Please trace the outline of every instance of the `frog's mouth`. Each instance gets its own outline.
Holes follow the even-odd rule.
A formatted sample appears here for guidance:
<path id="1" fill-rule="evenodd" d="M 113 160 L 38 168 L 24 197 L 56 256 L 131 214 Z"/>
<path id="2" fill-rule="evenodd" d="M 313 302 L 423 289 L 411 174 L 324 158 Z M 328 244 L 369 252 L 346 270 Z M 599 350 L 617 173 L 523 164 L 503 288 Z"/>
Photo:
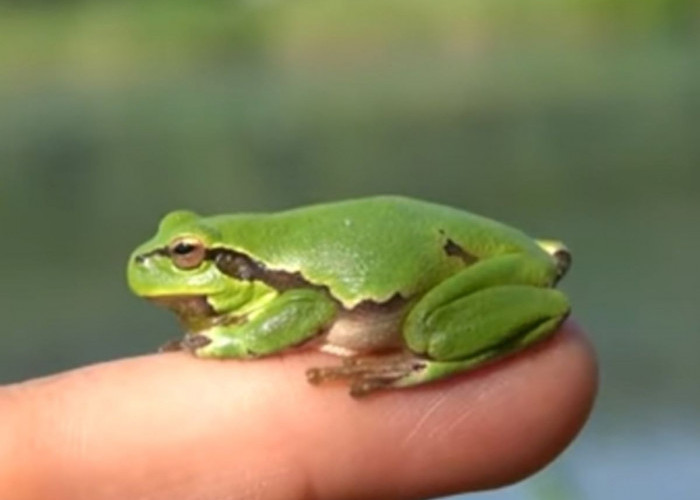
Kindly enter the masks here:
<path id="1" fill-rule="evenodd" d="M 164 295 L 160 296 L 153 296 L 147 297 L 150 301 L 173 311 L 182 319 L 195 318 L 210 318 L 216 316 L 217 314 L 208 302 L 205 295 Z"/>

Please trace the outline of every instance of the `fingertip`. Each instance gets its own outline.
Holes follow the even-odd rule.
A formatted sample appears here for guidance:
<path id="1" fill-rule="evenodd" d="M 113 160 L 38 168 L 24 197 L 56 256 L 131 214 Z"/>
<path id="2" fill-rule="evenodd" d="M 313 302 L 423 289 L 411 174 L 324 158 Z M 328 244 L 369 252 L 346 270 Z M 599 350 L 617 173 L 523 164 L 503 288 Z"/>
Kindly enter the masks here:
<path id="1" fill-rule="evenodd" d="M 596 366 L 591 347 L 576 325 L 570 322 L 551 339 L 503 361 L 442 382 L 353 400 L 342 386 L 313 387 L 305 381 L 304 372 L 309 367 L 336 360 L 319 354 L 299 353 L 247 362 L 199 360 L 181 353 L 135 358 L 88 367 L 0 391 L 0 409 L 12 408 L 16 418 L 2 418 L 3 427 L 11 426 L 14 467 L 0 477 L 0 490 L 9 483 L 18 491 L 34 492 L 15 499 L 36 498 L 36 489 L 44 485 L 53 498 L 88 498 L 98 500 L 105 491 L 120 498 L 186 499 L 205 494 L 214 497 L 249 491 L 266 498 L 411 498 L 436 496 L 509 484 L 539 469 L 560 453 L 579 431 L 590 411 L 596 388 Z M 0 460 L 11 460 L 3 450 L 0 446 Z"/>
<path id="2" fill-rule="evenodd" d="M 334 404 L 323 414 L 322 423 L 306 440 L 317 452 L 307 453 L 309 476 L 323 498 L 339 498 L 349 491 L 372 498 L 407 498 L 436 496 L 503 486 L 517 481 L 541 469 L 563 451 L 581 429 L 591 410 L 597 387 L 597 367 L 591 346 L 577 326 L 569 322 L 553 338 L 510 358 L 475 371 L 440 382 L 403 390 L 383 393 L 352 403 L 333 394 Z M 329 429 L 345 429 L 330 435 Z"/>

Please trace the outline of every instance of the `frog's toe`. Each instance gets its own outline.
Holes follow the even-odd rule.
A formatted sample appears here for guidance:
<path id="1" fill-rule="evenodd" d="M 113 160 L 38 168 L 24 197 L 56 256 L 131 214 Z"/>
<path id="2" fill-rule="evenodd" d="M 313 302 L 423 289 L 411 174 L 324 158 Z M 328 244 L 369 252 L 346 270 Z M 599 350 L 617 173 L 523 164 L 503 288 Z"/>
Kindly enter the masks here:
<path id="1" fill-rule="evenodd" d="M 182 340 L 181 344 L 182 348 L 193 352 L 202 347 L 209 345 L 213 341 L 209 337 L 202 335 L 195 334 L 190 336 L 189 334 Z"/>
<path id="2" fill-rule="evenodd" d="M 324 367 L 317 367 L 311 368 L 306 371 L 306 375 L 308 382 L 314 385 L 318 385 L 325 382 L 340 380 L 351 379 L 357 375 L 357 370 L 355 366 L 351 364 L 344 364 L 340 366 Z"/>
<path id="3" fill-rule="evenodd" d="M 350 389 L 349 393 L 352 397 L 357 398 L 365 396 L 380 389 L 384 389 L 390 386 L 391 381 L 375 379 L 368 380 L 364 380 L 354 382 L 350 385 Z"/>
<path id="4" fill-rule="evenodd" d="M 178 338 L 179 339 L 173 339 L 169 340 L 163 344 L 158 348 L 157 352 L 161 353 L 181 351 L 183 349 L 182 340 Z"/>
<path id="5" fill-rule="evenodd" d="M 211 343 L 211 339 L 202 335 L 187 335 L 181 339 L 171 339 L 157 349 L 159 353 L 169 352 L 173 352 L 185 350 L 189 351 L 193 353 L 199 348 L 203 347 Z"/>
<path id="6" fill-rule="evenodd" d="M 346 380 L 350 382 L 350 394 L 354 397 L 360 397 L 380 389 L 395 387 L 399 385 L 399 381 L 411 374 L 424 368 L 425 364 L 422 360 L 416 358 L 403 356 L 396 357 L 360 358 L 349 360 L 344 360 L 342 365 L 327 367 L 317 367 L 308 369 L 306 373 L 307 379 L 311 384 L 316 385 L 331 381 Z"/>

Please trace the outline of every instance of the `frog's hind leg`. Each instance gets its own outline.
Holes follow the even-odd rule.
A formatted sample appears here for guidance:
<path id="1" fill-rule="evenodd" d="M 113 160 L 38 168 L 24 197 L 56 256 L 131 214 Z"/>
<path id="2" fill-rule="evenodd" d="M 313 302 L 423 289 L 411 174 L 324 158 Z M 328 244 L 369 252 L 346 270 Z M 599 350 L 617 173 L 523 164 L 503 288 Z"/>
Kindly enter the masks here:
<path id="1" fill-rule="evenodd" d="M 569 313 L 569 301 L 560 291 L 550 288 L 557 275 L 553 263 L 531 258 L 526 255 L 511 254 L 476 263 L 439 284 L 418 301 L 403 322 L 402 332 L 409 353 L 397 362 L 379 356 L 371 361 L 359 361 L 339 367 L 311 370 L 308 375 L 311 382 L 317 383 L 325 380 L 343 378 L 351 381 L 351 393 L 356 396 L 386 387 L 406 387 L 441 378 L 451 374 L 473 368 L 516 351 L 551 334 Z"/>
<path id="2" fill-rule="evenodd" d="M 569 310 L 568 300 L 562 293 L 552 288 L 557 273 L 554 261 L 537 259 L 525 254 L 507 254 L 476 263 L 435 286 L 418 301 L 405 319 L 402 330 L 405 342 L 410 350 L 427 358 L 443 361 L 461 360 L 521 337 L 530 329 L 552 318 L 565 316 Z"/>
<path id="3" fill-rule="evenodd" d="M 416 370 L 394 383 L 397 388 L 422 383 L 476 367 L 521 349 L 552 334 L 571 311 L 568 300 L 562 292 L 551 287 L 558 278 L 556 263 L 539 260 L 526 255 L 512 254 L 490 259 L 473 265 L 440 284 L 426 294 L 410 312 L 404 324 L 404 340 L 412 351 L 427 359 L 423 368 Z"/>
<path id="4" fill-rule="evenodd" d="M 503 286 L 470 296 L 470 303 L 455 304 L 464 314 L 453 316 L 446 311 L 447 316 L 436 319 L 432 326 L 436 328 L 452 328 L 453 322 L 461 327 L 456 338 L 449 334 L 449 338 L 435 344 L 434 357 L 417 354 L 407 351 L 399 355 L 352 358 L 346 359 L 341 366 L 308 369 L 307 374 L 308 381 L 315 384 L 333 380 L 347 380 L 350 384 L 350 394 L 356 398 L 381 389 L 408 387 L 439 379 L 456 373 L 473 369 L 517 351 L 544 338 L 556 330 L 568 314 L 568 303 L 566 297 L 557 290 L 523 286 Z M 506 320 L 499 325 L 491 325 L 473 319 L 483 317 L 487 321 L 495 315 Z M 456 344 L 463 342 L 470 347 L 461 350 Z M 523 304 L 522 299 L 532 300 L 531 305 Z M 442 357 L 435 354 L 442 349 L 446 351 Z M 541 307 L 542 303 L 549 304 L 548 310 Z M 460 353 L 460 357 L 450 356 L 454 352 Z M 492 331 L 487 329 L 500 326 Z"/>
<path id="5" fill-rule="evenodd" d="M 409 373 L 393 382 L 391 386 L 396 388 L 412 386 L 443 378 L 453 374 L 477 368 L 489 362 L 503 358 L 510 354 L 517 352 L 526 347 L 542 340 L 557 330 L 567 316 L 567 312 L 550 318 L 529 329 L 513 340 L 487 350 L 476 353 L 464 359 L 451 361 L 425 360 Z"/>

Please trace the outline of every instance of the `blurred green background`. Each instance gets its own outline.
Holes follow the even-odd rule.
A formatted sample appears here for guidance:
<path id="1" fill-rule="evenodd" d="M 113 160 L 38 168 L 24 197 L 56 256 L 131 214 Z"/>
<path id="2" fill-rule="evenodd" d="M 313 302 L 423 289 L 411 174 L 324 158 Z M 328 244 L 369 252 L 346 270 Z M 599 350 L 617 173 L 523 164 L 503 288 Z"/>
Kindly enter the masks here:
<path id="1" fill-rule="evenodd" d="M 350 2 L 215 1 L 198 3 L 179 0 L 138 1 L 0 1 L 0 222 L 6 242 L 0 262 L 3 329 L 0 381 L 6 383 L 99 361 L 148 352 L 179 331 L 171 315 L 129 295 L 124 278 L 125 259 L 133 247 L 151 234 L 162 213 L 181 206 L 205 213 L 280 209 L 300 204 L 381 193 L 406 194 L 462 207 L 509 222 L 537 236 L 562 238 L 573 249 L 576 265 L 562 286 L 572 296 L 576 318 L 590 331 L 600 355 L 603 386 L 593 419 L 578 441 L 548 469 L 518 486 L 473 496 L 485 499 L 699 498 L 700 430 L 699 364 L 700 230 L 700 4 L 692 0 L 484 1 L 354 0 Z"/>

